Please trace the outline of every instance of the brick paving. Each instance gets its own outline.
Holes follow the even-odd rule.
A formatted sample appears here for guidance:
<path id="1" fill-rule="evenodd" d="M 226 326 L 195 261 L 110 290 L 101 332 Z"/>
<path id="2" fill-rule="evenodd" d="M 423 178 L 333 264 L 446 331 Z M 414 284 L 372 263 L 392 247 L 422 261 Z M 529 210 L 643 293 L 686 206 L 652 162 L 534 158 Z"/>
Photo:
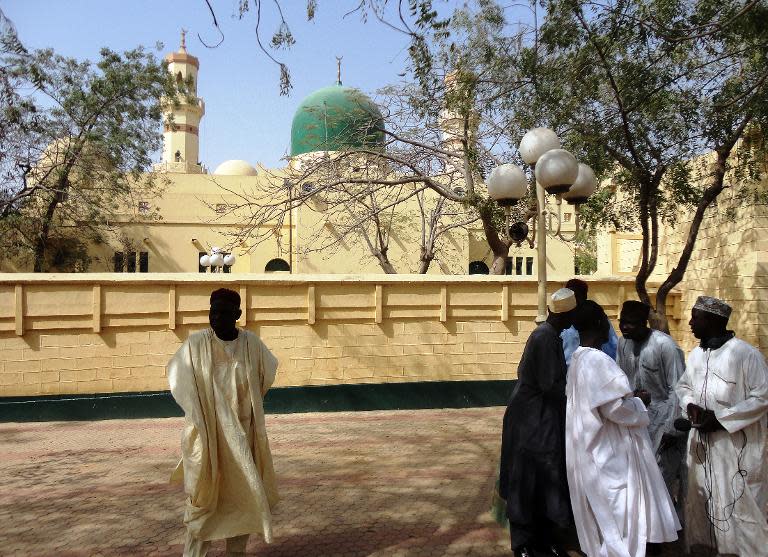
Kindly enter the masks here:
<path id="1" fill-rule="evenodd" d="M 506 532 L 493 522 L 488 511 L 496 466 L 503 408 L 268 415 L 267 423 L 282 500 L 274 518 L 275 543 L 268 545 L 251 538 L 248 555 L 276 557 L 510 556 Z M 181 555 L 183 533 L 183 492 L 166 481 L 178 458 L 181 418 L 161 419 L 0 424 L 0 555 L 74 556 Z M 223 543 L 215 543 L 209 555 L 223 555 Z"/>

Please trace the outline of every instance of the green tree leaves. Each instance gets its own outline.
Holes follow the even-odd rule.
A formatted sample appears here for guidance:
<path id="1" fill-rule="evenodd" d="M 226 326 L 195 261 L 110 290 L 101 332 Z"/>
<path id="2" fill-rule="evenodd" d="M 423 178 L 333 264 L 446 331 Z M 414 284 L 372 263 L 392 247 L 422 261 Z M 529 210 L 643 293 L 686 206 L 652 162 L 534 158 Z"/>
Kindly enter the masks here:
<path id="1" fill-rule="evenodd" d="M 131 213 L 137 199 L 153 197 L 162 185 L 157 176 L 149 172 L 153 157 L 161 144 L 162 102 L 174 102 L 179 92 L 164 63 L 159 62 L 153 54 L 140 47 L 122 54 L 103 48 L 96 63 L 66 58 L 49 49 L 29 51 L 5 47 L 0 54 L 8 85 L 0 99 L 0 136 L 4 144 L 0 158 L 0 229 L 3 246 L 32 261 L 35 271 L 57 270 L 85 270 L 89 264 L 86 243 L 100 243 L 113 231 L 115 220 Z"/>

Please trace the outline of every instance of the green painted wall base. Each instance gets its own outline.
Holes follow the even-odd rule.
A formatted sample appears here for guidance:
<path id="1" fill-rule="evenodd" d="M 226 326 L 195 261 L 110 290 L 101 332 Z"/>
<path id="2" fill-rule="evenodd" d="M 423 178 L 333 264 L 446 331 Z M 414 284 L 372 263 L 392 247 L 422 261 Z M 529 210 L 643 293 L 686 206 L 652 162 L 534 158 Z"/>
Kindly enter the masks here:
<path id="1" fill-rule="evenodd" d="M 498 381 L 424 382 L 273 388 L 265 397 L 265 409 L 267 413 L 319 412 L 478 407 L 506 405 L 516 381 Z M 66 395 L 31 397 L 0 397 L 0 422 L 64 421 L 144 418 L 181 416 L 182 412 L 168 391 L 142 393 L 122 393 L 98 395 Z"/>

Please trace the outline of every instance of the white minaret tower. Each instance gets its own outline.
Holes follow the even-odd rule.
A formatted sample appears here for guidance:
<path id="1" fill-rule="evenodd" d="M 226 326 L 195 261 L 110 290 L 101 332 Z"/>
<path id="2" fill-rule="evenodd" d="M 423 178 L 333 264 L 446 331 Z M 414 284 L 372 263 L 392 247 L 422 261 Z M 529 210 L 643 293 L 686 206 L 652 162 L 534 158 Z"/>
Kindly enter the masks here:
<path id="1" fill-rule="evenodd" d="M 439 125 L 441 130 L 441 134 L 442 144 L 445 149 L 458 153 L 463 153 L 464 119 L 460 112 L 454 109 L 444 107 L 440 113 Z M 457 91 L 457 85 L 458 73 L 454 71 L 445 75 L 444 79 L 446 94 L 455 94 Z M 477 136 L 478 120 L 476 113 L 470 113 L 468 136 L 469 142 L 474 142 Z M 446 171 L 448 174 L 461 173 L 463 166 L 458 160 L 450 160 L 446 162 Z"/>
<path id="2" fill-rule="evenodd" d="M 170 107 L 167 115 L 173 118 L 167 118 L 164 127 L 164 144 L 161 168 L 169 172 L 182 173 L 203 173 L 204 170 L 199 160 L 199 123 L 205 112 L 205 106 L 203 100 L 197 96 L 199 60 L 195 57 L 187 53 L 185 42 L 186 30 L 182 29 L 180 47 L 178 51 L 169 54 L 164 58 L 168 63 L 168 68 L 178 82 L 187 82 L 190 99 L 181 97 L 179 107 Z"/>

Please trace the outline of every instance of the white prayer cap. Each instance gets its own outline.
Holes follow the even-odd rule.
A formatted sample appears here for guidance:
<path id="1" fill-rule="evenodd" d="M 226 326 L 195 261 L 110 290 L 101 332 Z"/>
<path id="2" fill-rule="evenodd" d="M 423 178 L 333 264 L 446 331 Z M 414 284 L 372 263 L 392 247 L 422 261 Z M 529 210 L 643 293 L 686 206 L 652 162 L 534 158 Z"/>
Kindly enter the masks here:
<path id="1" fill-rule="evenodd" d="M 723 317 L 729 319 L 732 309 L 728 304 L 721 300 L 710 296 L 699 296 L 693 308 L 716 315 Z"/>
<path id="2" fill-rule="evenodd" d="M 549 310 L 553 313 L 564 313 L 575 309 L 577 305 L 575 296 L 573 291 L 567 288 L 561 288 L 551 295 L 549 305 Z"/>

